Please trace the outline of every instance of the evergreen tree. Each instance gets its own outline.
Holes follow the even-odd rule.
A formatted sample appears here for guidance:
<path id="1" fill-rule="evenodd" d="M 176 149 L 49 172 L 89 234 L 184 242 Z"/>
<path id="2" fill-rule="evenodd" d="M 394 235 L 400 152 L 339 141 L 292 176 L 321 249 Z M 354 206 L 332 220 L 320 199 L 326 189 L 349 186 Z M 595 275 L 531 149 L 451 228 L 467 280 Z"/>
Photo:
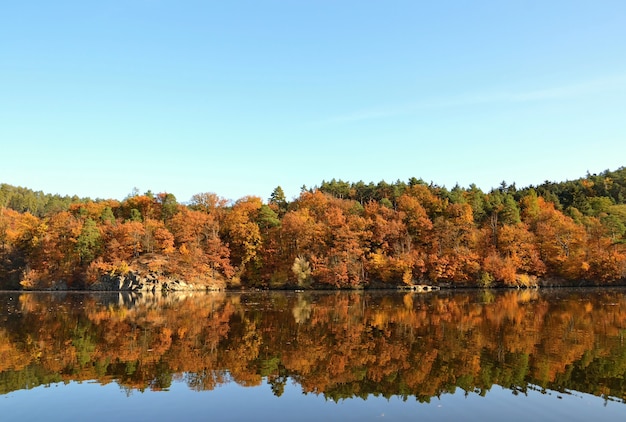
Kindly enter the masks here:
<path id="1" fill-rule="evenodd" d="M 80 258 L 81 264 L 87 264 L 95 258 L 101 246 L 101 237 L 100 232 L 95 221 L 90 218 L 87 218 L 84 223 L 82 230 L 76 241 L 76 250 Z"/>
<path id="2" fill-rule="evenodd" d="M 278 210 L 278 214 L 283 215 L 287 210 L 288 203 L 286 199 L 285 194 L 281 186 L 277 186 L 273 191 L 269 199 L 269 203 L 275 205 Z"/>

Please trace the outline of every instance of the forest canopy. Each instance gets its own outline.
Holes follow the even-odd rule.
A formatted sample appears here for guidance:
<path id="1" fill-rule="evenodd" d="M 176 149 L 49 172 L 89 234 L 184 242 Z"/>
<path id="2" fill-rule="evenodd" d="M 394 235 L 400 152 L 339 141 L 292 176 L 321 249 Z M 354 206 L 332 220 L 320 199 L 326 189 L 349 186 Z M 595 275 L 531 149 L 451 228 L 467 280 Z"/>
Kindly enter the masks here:
<path id="1" fill-rule="evenodd" d="M 545 280 L 560 282 L 587 281 L 594 284 L 623 282 L 626 278 L 626 167 L 565 182 L 548 182 L 522 189 L 506 182 L 486 193 L 474 185 L 449 189 L 414 178 L 404 182 L 353 183 L 334 179 L 309 189 L 303 187 L 299 197 L 288 200 L 279 185 L 266 200 L 251 195 L 232 202 L 210 192 L 196 194 L 186 203 L 179 203 L 172 193 L 134 192 L 122 201 L 52 195 L 0 183 L 0 289 L 45 289 L 61 282 L 69 288 L 85 289 L 105 275 L 142 270 L 164 277 L 174 276 L 215 287 L 296 288 L 344 288 L 391 287 L 421 283 L 450 286 L 534 286 Z"/>

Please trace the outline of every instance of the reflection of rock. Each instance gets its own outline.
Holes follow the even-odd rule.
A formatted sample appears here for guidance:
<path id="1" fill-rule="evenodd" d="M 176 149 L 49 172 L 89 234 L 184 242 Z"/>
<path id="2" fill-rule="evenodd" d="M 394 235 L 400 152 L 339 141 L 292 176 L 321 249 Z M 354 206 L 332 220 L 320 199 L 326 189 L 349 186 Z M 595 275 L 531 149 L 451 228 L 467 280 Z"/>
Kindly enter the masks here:
<path id="1" fill-rule="evenodd" d="M 199 284 L 189 283 L 178 279 L 166 277 L 160 277 L 153 273 L 142 275 L 131 271 L 125 275 L 105 275 L 97 282 L 89 286 L 88 289 L 94 291 L 132 291 L 145 292 L 168 291 L 183 291 L 206 290 L 219 290 L 218 288 L 203 284 Z"/>
<path id="2" fill-rule="evenodd" d="M 216 302 L 220 302 L 224 300 L 224 292 L 209 292 L 205 293 L 196 291 L 168 291 L 156 290 L 154 291 L 119 291 L 115 297 L 117 300 L 115 304 L 120 307 L 123 307 L 128 309 L 140 307 L 144 309 L 162 309 L 163 306 L 169 306 L 189 300 L 195 297 L 200 299 L 206 301 L 206 295 L 212 295 Z"/>

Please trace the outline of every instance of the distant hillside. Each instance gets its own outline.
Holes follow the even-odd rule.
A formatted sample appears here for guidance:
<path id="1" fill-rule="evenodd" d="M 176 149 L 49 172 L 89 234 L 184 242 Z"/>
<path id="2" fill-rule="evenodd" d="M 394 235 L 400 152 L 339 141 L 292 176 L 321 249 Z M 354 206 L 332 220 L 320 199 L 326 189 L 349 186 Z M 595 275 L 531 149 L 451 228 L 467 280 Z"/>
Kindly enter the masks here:
<path id="1" fill-rule="evenodd" d="M 621 167 L 614 171 L 606 170 L 599 174 L 588 174 L 584 177 L 572 181 L 558 182 L 545 182 L 535 188 L 538 194 L 550 200 L 564 209 L 571 207 L 575 207 L 585 215 L 594 215 L 604 207 L 611 205 L 622 205 L 626 204 L 626 167 Z"/>
<path id="2" fill-rule="evenodd" d="M 28 188 L 18 187 L 2 183 L 0 186 L 0 208 L 5 207 L 22 213 L 27 212 L 39 217 L 52 213 L 67 210 L 72 203 L 77 203 L 85 201 L 76 196 L 65 196 L 46 194 L 40 191 L 34 191 Z"/>
<path id="3" fill-rule="evenodd" d="M 515 183 L 508 185 L 503 182 L 501 186 L 491 191 L 505 191 L 512 194 L 517 200 L 529 194 L 531 190 L 553 203 L 562 211 L 574 207 L 584 215 L 597 215 L 611 205 L 626 205 L 626 166 L 613 171 L 607 170 L 599 174 L 589 174 L 576 180 L 557 182 L 545 181 L 542 185 L 517 188 Z M 416 185 L 425 185 L 442 197 L 449 197 L 452 201 L 462 193 L 485 193 L 474 185 L 464 188 L 457 186 L 450 189 L 426 182 L 421 179 L 411 178 L 406 182 L 398 180 L 391 183 L 381 181 L 377 183 L 360 181 L 350 182 L 335 179 L 324 181 L 319 185 L 307 191 L 312 192 L 318 189 L 337 198 L 354 200 L 364 204 L 371 201 L 388 201 L 392 204 L 409 188 Z M 0 183 L 0 207 L 4 207 L 20 212 L 29 212 L 36 216 L 41 217 L 49 213 L 67 210 L 71 204 L 92 201 L 88 198 L 45 193 L 27 188 Z"/>

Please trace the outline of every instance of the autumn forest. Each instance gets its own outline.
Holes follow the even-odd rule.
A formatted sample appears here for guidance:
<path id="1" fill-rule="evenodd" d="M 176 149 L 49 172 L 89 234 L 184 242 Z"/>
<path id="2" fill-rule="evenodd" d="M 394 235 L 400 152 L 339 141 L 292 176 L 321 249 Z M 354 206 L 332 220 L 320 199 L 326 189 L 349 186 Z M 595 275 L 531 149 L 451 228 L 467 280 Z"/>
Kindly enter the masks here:
<path id="1" fill-rule="evenodd" d="M 313 188 L 303 187 L 299 196 L 288 201 L 280 186 L 265 200 L 250 195 L 231 202 L 213 193 L 199 193 L 183 204 L 171 193 L 134 192 L 121 201 L 51 195 L 5 184 L 0 184 L 0 289 L 48 289 L 59 285 L 72 289 L 87 289 L 105 275 L 126 274 L 133 271 L 183 279 L 211 288 L 379 288 L 404 286 L 419 283 L 443 286 L 513 286 L 532 287 L 544 284 L 614 284 L 626 281 L 626 168 L 586 176 L 577 180 L 522 188 L 504 183 L 487 193 L 473 185 L 449 189 L 413 178 L 406 182 L 352 183 L 333 179 Z"/>

